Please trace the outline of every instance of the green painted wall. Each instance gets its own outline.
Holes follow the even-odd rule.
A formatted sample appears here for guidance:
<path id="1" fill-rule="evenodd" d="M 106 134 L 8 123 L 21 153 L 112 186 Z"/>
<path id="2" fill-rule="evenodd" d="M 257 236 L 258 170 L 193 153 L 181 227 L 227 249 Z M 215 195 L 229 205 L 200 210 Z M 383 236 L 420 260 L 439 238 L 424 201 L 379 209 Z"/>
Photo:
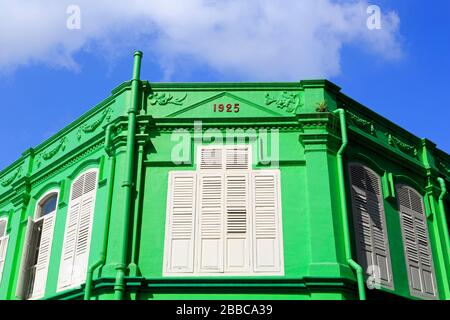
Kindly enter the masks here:
<path id="1" fill-rule="evenodd" d="M 428 223 L 440 298 L 450 298 L 445 285 L 450 277 L 450 262 L 444 234 L 448 231 L 440 217 L 438 199 L 441 191 L 436 178 L 443 177 L 450 186 L 450 157 L 428 140 L 419 139 L 341 93 L 339 88 L 327 81 L 317 80 L 294 83 L 218 83 L 154 84 L 139 80 L 138 92 L 132 90 L 132 82 L 127 82 L 114 89 L 110 97 L 41 145 L 26 151 L 21 158 L 0 173 L 0 217 L 8 216 L 9 247 L 0 288 L 0 299 L 14 299 L 28 215 L 33 217 L 37 199 L 50 189 L 58 188 L 60 193 L 45 299 L 83 299 L 84 286 L 60 293 L 56 292 L 70 187 L 77 175 L 89 168 L 99 168 L 99 179 L 90 252 L 89 265 L 93 265 L 100 257 L 105 236 L 105 220 L 107 216 L 108 190 L 112 182 L 110 171 L 114 156 L 116 163 L 113 179 L 111 211 L 105 264 L 94 270 L 92 299 L 113 299 L 117 268 L 121 263 L 121 251 L 126 248 L 125 299 L 358 299 L 355 274 L 346 262 L 336 153 L 342 143 L 338 116 L 331 112 L 338 108 L 345 108 L 349 133 L 349 146 L 345 154 L 345 161 L 361 161 L 383 176 L 392 175 L 393 181 L 410 183 L 427 198 Z M 168 278 L 162 276 L 168 176 L 170 170 L 195 170 L 195 139 L 191 140 L 191 164 L 177 165 L 171 162 L 170 154 L 177 142 L 170 139 L 176 128 L 183 128 L 194 134 L 194 123 L 201 119 L 203 129 L 216 128 L 222 132 L 232 129 L 254 130 L 257 138 L 261 129 L 279 130 L 282 218 L 285 276 L 269 277 L 212 277 Z M 394 279 L 395 291 L 379 290 L 385 298 L 402 297 L 410 299 L 399 219 L 395 195 L 389 193 L 389 181 L 383 178 L 384 203 Z M 130 211 L 125 207 L 124 192 L 128 154 L 127 135 L 133 92 L 137 93 L 137 106 L 133 182 Z M 125 221 L 130 220 L 129 237 L 124 241 L 122 235 Z M 231 112 L 217 110 L 219 104 L 232 104 Z M 260 158 L 254 169 L 267 168 Z M 109 124 L 112 129 L 109 136 L 106 129 Z M 348 208 L 351 206 L 347 188 Z M 368 291 L 369 298 L 375 294 Z M 238 133 L 231 137 L 243 136 Z"/>

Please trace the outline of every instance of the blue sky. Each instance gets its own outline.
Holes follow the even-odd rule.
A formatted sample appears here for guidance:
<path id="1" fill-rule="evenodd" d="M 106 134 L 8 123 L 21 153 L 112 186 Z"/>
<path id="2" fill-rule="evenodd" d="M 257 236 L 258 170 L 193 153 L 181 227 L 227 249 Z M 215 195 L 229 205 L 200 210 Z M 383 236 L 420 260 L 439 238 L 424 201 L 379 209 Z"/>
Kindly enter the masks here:
<path id="1" fill-rule="evenodd" d="M 190 0 L 185 1 L 135 0 L 109 5 L 108 1 L 48 1 L 0 0 L 0 88 L 2 119 L 0 130 L 0 169 L 12 163 L 28 148 L 37 145 L 107 97 L 113 88 L 131 77 L 133 50 L 144 50 L 142 78 L 151 81 L 294 81 L 310 78 L 327 78 L 341 86 L 343 92 L 420 137 L 427 137 L 445 151 L 450 153 L 449 106 L 447 96 L 450 91 L 450 2 L 446 0 L 424 1 L 412 0 L 378 1 L 286 0 L 286 6 L 275 5 L 267 0 L 232 1 Z M 367 17 L 366 7 L 371 4 L 379 5 L 382 15 L 382 30 L 368 30 L 365 24 Z M 70 3 L 80 7 L 80 29 L 68 30 L 65 26 L 70 13 L 65 12 Z M 44 6 L 50 2 L 55 6 Z"/>

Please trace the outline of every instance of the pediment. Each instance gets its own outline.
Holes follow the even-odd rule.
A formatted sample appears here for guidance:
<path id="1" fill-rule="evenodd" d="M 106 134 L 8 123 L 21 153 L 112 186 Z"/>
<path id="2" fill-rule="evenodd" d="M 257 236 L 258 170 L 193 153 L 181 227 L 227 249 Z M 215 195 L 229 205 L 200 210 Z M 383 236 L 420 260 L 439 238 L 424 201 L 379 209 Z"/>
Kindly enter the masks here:
<path id="1" fill-rule="evenodd" d="M 186 94 L 178 94 L 176 99 L 177 104 L 158 106 L 156 102 L 154 106 L 159 109 L 151 113 L 156 117 L 175 118 L 243 118 L 266 117 L 273 117 L 288 116 L 290 114 L 271 106 L 265 106 L 259 103 L 254 102 L 229 92 L 221 92 L 204 99 L 187 105 L 186 99 Z"/>

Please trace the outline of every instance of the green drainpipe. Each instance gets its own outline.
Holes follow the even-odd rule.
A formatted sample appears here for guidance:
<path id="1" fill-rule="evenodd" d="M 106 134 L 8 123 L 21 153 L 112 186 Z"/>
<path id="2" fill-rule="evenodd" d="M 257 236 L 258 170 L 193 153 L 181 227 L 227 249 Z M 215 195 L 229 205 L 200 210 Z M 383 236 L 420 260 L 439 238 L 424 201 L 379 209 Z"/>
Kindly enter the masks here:
<path id="1" fill-rule="evenodd" d="M 124 217 L 122 233 L 122 246 L 121 250 L 120 261 L 116 268 L 116 278 L 114 286 L 115 296 L 115 300 L 123 300 L 125 289 L 125 275 L 127 267 L 128 241 L 130 223 L 131 203 L 135 157 L 135 142 L 136 118 L 138 110 L 139 98 L 140 76 L 141 59 L 143 54 L 139 51 L 134 52 L 134 65 L 133 76 L 131 86 L 131 104 L 128 113 L 127 145 L 126 156 L 126 174 L 125 179 L 122 184 L 122 188 L 124 188 Z"/>
<path id="2" fill-rule="evenodd" d="M 444 200 L 447 195 L 447 190 L 445 182 L 443 178 L 438 177 L 438 182 L 440 183 L 441 193 L 439 197 L 439 209 L 441 217 L 441 221 L 443 225 L 444 233 L 444 240 L 447 251 L 447 255 L 450 259 L 450 240 L 448 226 L 447 222 L 445 209 Z"/>
<path id="3" fill-rule="evenodd" d="M 114 190 L 114 180 L 115 174 L 116 156 L 112 153 L 111 144 L 111 132 L 114 125 L 111 124 L 107 126 L 105 134 L 105 149 L 107 153 L 110 157 L 110 170 L 108 180 L 109 185 L 108 190 L 107 201 L 107 205 L 104 229 L 103 230 L 103 235 L 102 250 L 99 259 L 89 267 L 86 277 L 86 283 L 84 295 L 84 300 L 90 300 L 91 296 L 93 275 L 95 269 L 105 264 L 109 231 L 111 211 L 113 190 Z"/>
<path id="4" fill-rule="evenodd" d="M 448 268 L 450 268 L 449 262 L 450 260 L 450 242 L 449 231 L 447 222 L 445 209 L 444 200 L 447 195 L 447 190 L 446 185 L 444 179 L 438 177 L 438 181 L 440 185 L 441 191 L 441 193 L 438 200 L 439 200 L 439 207 L 440 219 L 442 224 L 444 236 L 444 241 L 445 251 L 444 255 L 447 259 L 446 270 L 447 268 L 447 273 L 444 274 L 448 274 Z M 449 293 L 448 282 L 446 285 L 447 294 Z M 450 299 L 450 295 L 448 295 L 447 299 Z"/>
<path id="5" fill-rule="evenodd" d="M 365 288 L 363 270 L 361 266 L 357 262 L 352 259 L 348 215 L 346 195 L 344 171 L 343 160 L 343 154 L 348 144 L 347 128 L 346 123 L 345 113 L 344 109 L 338 109 L 333 112 L 339 114 L 340 122 L 342 143 L 340 148 L 337 153 L 337 161 L 340 196 L 341 211 L 343 222 L 344 239 L 346 259 L 349 266 L 356 271 L 359 295 L 360 300 L 366 300 Z"/>

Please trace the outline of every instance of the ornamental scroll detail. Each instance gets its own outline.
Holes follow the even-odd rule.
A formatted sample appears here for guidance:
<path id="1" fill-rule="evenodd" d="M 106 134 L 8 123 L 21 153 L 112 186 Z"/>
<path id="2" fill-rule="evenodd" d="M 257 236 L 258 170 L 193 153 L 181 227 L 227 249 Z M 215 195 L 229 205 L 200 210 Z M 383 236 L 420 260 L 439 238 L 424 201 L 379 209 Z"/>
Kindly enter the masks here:
<path id="1" fill-rule="evenodd" d="M 149 102 L 152 105 L 157 105 L 164 106 L 170 104 L 178 105 L 182 105 L 187 96 L 186 92 L 184 96 L 177 98 L 175 98 L 172 94 L 164 93 L 153 93 L 148 96 Z"/>
<path id="2" fill-rule="evenodd" d="M 9 177 L 4 179 L 1 183 L 2 186 L 5 187 L 9 186 L 12 182 L 13 182 L 21 175 L 22 167 L 20 167 L 14 172 L 16 173 L 11 174 Z"/>
<path id="3" fill-rule="evenodd" d="M 390 146 L 396 147 L 401 151 L 405 153 L 413 156 L 417 158 L 418 154 L 417 148 L 412 145 L 408 144 L 396 137 L 389 133 L 385 133 L 388 138 L 388 142 Z"/>
<path id="4" fill-rule="evenodd" d="M 89 124 L 85 124 L 79 127 L 78 131 L 77 132 L 77 137 L 78 141 L 81 140 L 82 134 L 91 133 L 95 131 L 104 121 L 109 122 L 113 110 L 110 108 L 106 108 L 102 113 L 100 117 L 96 120 Z"/>
<path id="5" fill-rule="evenodd" d="M 300 104 L 300 99 L 297 94 L 293 93 L 289 93 L 285 91 L 280 96 L 276 97 L 271 96 L 268 92 L 265 96 L 266 100 L 266 105 L 274 105 L 278 108 L 288 112 L 290 113 L 295 112 L 295 111 Z"/>
<path id="6" fill-rule="evenodd" d="M 352 123 L 356 126 L 362 130 L 367 132 L 371 134 L 371 135 L 375 135 L 376 134 L 375 127 L 373 121 L 370 121 L 363 118 L 349 111 L 346 112 L 349 116 Z"/>
<path id="7" fill-rule="evenodd" d="M 68 138 L 64 137 L 59 140 L 59 141 L 55 147 L 47 151 L 42 152 L 37 155 L 36 160 L 36 164 L 38 168 L 39 168 L 43 161 L 46 161 L 51 159 L 57 154 L 61 151 L 64 151 L 66 146 L 66 141 L 67 139 Z"/>

